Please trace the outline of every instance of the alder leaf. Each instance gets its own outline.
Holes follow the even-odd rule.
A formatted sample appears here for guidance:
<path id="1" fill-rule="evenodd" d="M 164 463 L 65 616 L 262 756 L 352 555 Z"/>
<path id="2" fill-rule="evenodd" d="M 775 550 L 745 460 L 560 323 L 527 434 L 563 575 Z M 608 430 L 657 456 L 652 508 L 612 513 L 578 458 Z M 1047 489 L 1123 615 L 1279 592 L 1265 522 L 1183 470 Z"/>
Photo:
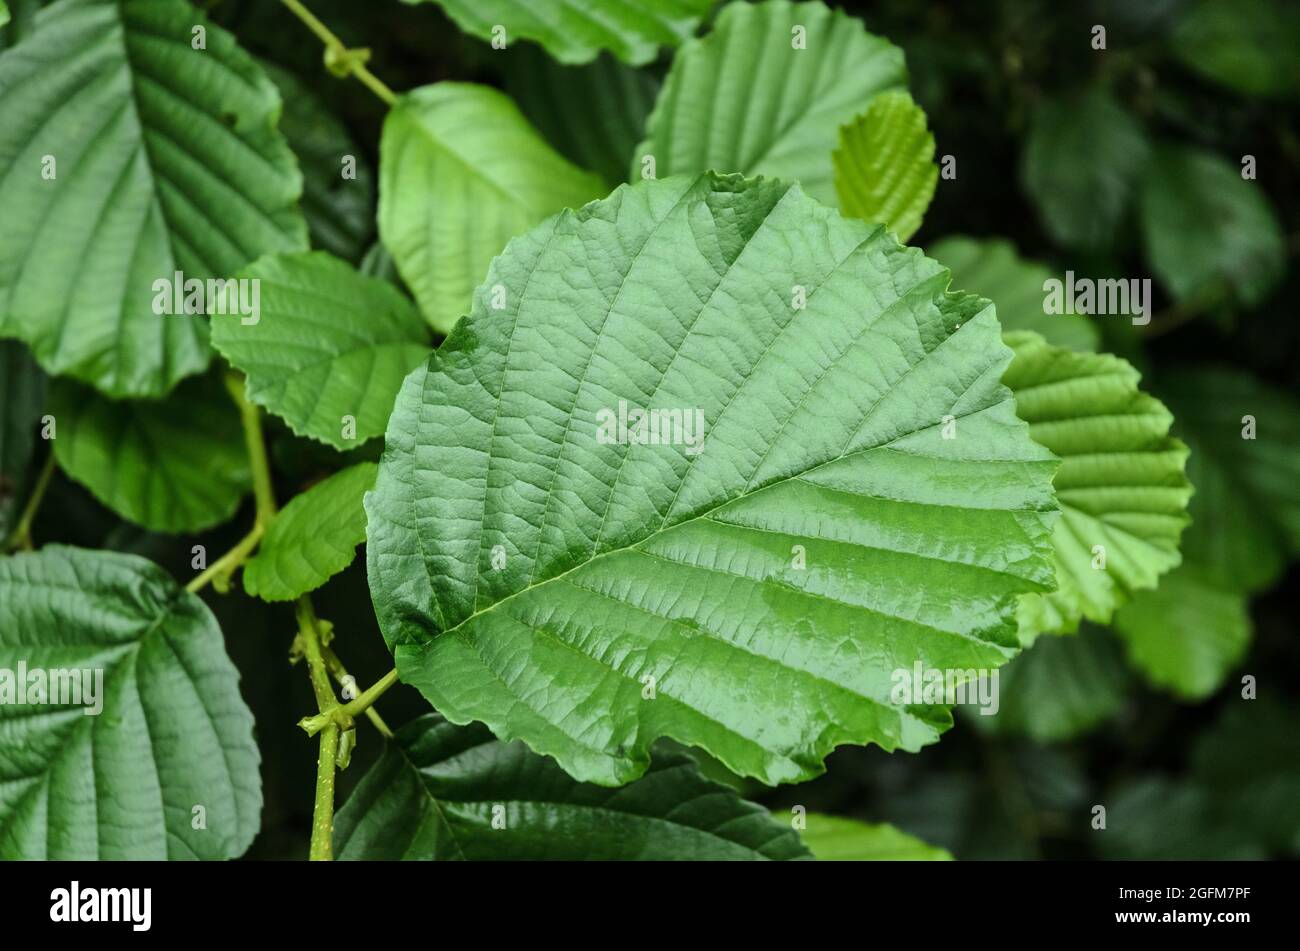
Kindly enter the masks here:
<path id="1" fill-rule="evenodd" d="M 379 230 L 382 240 L 433 329 L 444 335 L 471 306 L 471 296 L 493 258 L 502 251 L 507 241 L 564 207 L 577 207 L 606 193 L 599 177 L 573 166 L 546 143 L 505 94 L 486 86 L 444 81 L 401 95 L 385 121 L 380 146 Z"/>
<path id="2" fill-rule="evenodd" d="M 69 673 L 56 679 L 66 687 L 85 670 L 91 694 L 80 695 L 81 705 L 47 703 L 16 705 L 18 685 L 0 675 L 0 692 L 15 690 L 0 706 L 0 729 L 6 740 L 0 753 L 0 859 L 83 860 L 228 859 L 244 853 L 257 831 L 262 802 L 258 750 L 253 738 L 253 719 L 240 694 L 238 673 L 226 655 L 219 625 L 201 599 L 182 590 L 159 566 L 133 555 L 49 545 L 37 553 L 0 558 L 0 670 L 61 670 Z"/>
<path id="3" fill-rule="evenodd" d="M 260 282 L 260 314 L 255 323 L 233 314 L 212 319 L 212 344 L 232 365 L 246 374 L 248 398 L 284 419 L 294 432 L 346 450 L 382 433 L 403 377 L 428 354 L 428 331 L 412 302 L 388 282 L 360 274 L 356 269 L 323 251 L 263 257 L 239 274 L 240 279 Z"/>
<path id="4" fill-rule="evenodd" d="M 882 92 L 872 100 L 866 112 L 841 128 L 839 148 L 833 153 L 834 180 L 840 208 L 845 215 L 884 224 L 904 243 L 916 232 L 933 197 L 939 170 L 933 162 L 935 143 L 926 126 L 926 115 L 906 91 Z"/>
<path id="5" fill-rule="evenodd" d="M 1034 201 L 1046 230 L 1059 244 L 1096 251 L 1110 248 L 1129 209 L 1140 176 L 1151 150 L 1142 126 L 1103 89 L 1094 85 L 1083 94 L 1043 99 L 1033 113 L 1022 156 L 1020 175 L 1025 190 Z"/>
<path id="6" fill-rule="evenodd" d="M 800 831 L 800 837 L 816 859 L 822 861 L 884 861 L 951 860 L 953 856 L 944 849 L 932 846 L 887 824 L 868 823 L 841 817 L 809 812 L 805 817 L 806 827 Z"/>
<path id="7" fill-rule="evenodd" d="M 662 46 L 674 46 L 690 36 L 714 0 L 592 0 L 432 0 L 444 9 L 463 31 L 489 42 L 511 45 L 518 37 L 538 42 L 560 63 L 577 64 L 592 61 L 603 49 L 612 52 L 617 58 L 632 65 L 642 65 L 654 59 Z M 403 0 L 410 4 L 426 3 L 430 0 Z"/>
<path id="8" fill-rule="evenodd" d="M 1010 357 L 988 301 L 946 291 L 948 272 L 879 228 L 845 218 L 783 181 L 705 174 L 620 187 L 609 199 L 560 214 L 512 242 L 484 281 L 507 289 L 507 309 L 492 311 L 484 296 L 427 364 L 408 376 L 393 411 L 376 488 L 367 496 L 369 580 L 376 613 L 402 676 L 452 722 L 484 721 L 503 741 L 519 737 L 581 780 L 615 785 L 639 776 L 659 735 L 702 747 L 737 773 L 775 783 L 810 778 L 836 744 L 874 742 L 888 749 L 917 750 L 952 723 L 946 708 L 893 702 L 891 672 L 915 664 L 958 669 L 996 667 L 1017 650 L 1013 607 L 1021 592 L 1049 589 L 1053 459 L 1029 435 L 1000 379 Z M 644 420 L 634 444 L 617 430 L 621 403 L 679 423 L 652 444 Z"/>
<path id="9" fill-rule="evenodd" d="M 658 754 L 645 776 L 617 791 L 574 781 L 551 760 L 532 753 L 521 742 L 501 743 L 483 726 L 458 727 L 430 713 L 402 727 L 356 789 L 336 819 L 335 846 L 340 860 L 790 860 L 810 857 L 795 833 L 772 820 L 765 809 L 744 800 L 731 788 L 703 777 L 693 760 L 684 754 Z"/>
<path id="10" fill-rule="evenodd" d="M 647 125 L 646 140 L 638 147 L 631 172 L 634 181 L 644 177 L 644 158 L 653 155 L 656 178 L 712 170 L 797 179 L 807 193 L 833 206 L 837 202 L 831 157 L 841 127 L 861 112 L 876 93 L 905 86 L 907 77 L 902 50 L 866 31 L 860 21 L 818 2 L 799 3 L 771 0 L 763 4 L 735 3 L 724 6 L 711 33 L 682 45 L 675 57 Z"/>
<path id="11" fill-rule="evenodd" d="M 183 381 L 166 399 L 115 401 L 70 380 L 56 379 L 50 387 L 48 412 L 54 417 L 57 436 L 51 443 L 58 463 L 69 477 L 85 486 L 102 503 L 122 518 L 152 530 L 171 533 L 196 532 L 221 524 L 232 517 L 251 484 L 246 448 L 238 413 L 219 381 L 207 376 Z"/>
<path id="12" fill-rule="evenodd" d="M 1242 179 L 1240 168 L 1216 154 L 1195 148 L 1170 146 L 1158 150 L 1148 166 L 1141 190 L 1141 224 L 1146 255 L 1156 275 L 1176 300 L 1228 295 L 1249 307 L 1263 303 L 1282 279 L 1286 269 L 1286 239 L 1276 213 L 1260 182 Z"/>
<path id="13" fill-rule="evenodd" d="M 1082 617 L 1102 624 L 1138 589 L 1154 588 L 1160 576 L 1180 563 L 1178 540 L 1188 521 L 1186 510 L 1192 489 L 1183 471 L 1188 448 L 1167 434 L 1173 417 L 1159 401 L 1138 389 L 1139 375 L 1126 361 L 1108 354 L 1078 353 L 1049 345 L 1035 333 L 1017 332 L 1005 335 L 1016 356 L 1002 381 L 1015 393 L 1018 415 L 1030 424 L 1031 437 L 1063 459 L 1053 483 L 1063 514 L 1052 535 L 1058 590 L 1024 597 L 1020 609 L 1022 637 L 1027 643 L 1041 633 L 1073 633 Z"/>
<path id="14" fill-rule="evenodd" d="M 1158 589 L 1143 593 L 1117 612 L 1112 626 L 1124 642 L 1130 663 L 1152 683 L 1187 699 L 1200 699 L 1213 694 L 1244 655 L 1253 632 L 1245 595 L 1218 585 L 1197 563 L 1184 563 L 1161 579 Z"/>
<path id="15" fill-rule="evenodd" d="M 263 252 L 306 247 L 306 229 L 296 205 L 302 181 L 293 156 L 275 127 L 281 104 L 274 86 L 232 37 L 185 0 L 66 0 L 41 8 L 34 34 L 0 57 L 0 200 L 5 223 L 0 232 L 0 334 L 27 341 L 47 373 L 72 376 L 114 397 L 156 396 L 208 366 L 207 322 L 193 314 L 155 314 L 156 280 L 226 278 Z M 206 30 L 206 49 L 191 47 L 195 26 Z"/>
<path id="16" fill-rule="evenodd" d="M 1050 314 L 1045 311 L 1045 281 L 1062 276 L 1037 261 L 1021 259 L 1012 243 L 1004 239 L 979 239 L 952 235 L 926 247 L 926 253 L 952 271 L 952 285 L 987 297 L 995 304 L 1000 322 L 1005 331 L 1023 330 L 1036 332 L 1050 344 L 1080 351 L 1094 351 L 1098 349 L 1099 335 L 1095 322 L 1085 316 L 1076 314 Z"/>
<path id="17" fill-rule="evenodd" d="M 353 562 L 357 545 L 365 540 L 365 514 L 362 504 L 364 494 L 373 486 L 377 467 L 374 463 L 359 463 L 334 474 L 304 492 L 297 494 L 273 520 L 255 556 L 244 567 L 243 578 L 246 594 L 269 601 L 288 601 L 321 586 Z"/>

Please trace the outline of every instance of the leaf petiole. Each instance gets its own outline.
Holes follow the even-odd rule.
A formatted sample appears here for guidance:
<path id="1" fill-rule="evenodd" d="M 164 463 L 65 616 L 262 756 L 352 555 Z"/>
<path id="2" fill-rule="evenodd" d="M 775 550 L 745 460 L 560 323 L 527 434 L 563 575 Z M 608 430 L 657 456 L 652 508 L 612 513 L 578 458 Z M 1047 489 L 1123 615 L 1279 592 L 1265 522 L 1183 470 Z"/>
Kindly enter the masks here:
<path id="1" fill-rule="evenodd" d="M 343 705 L 326 710 L 315 716 L 304 718 L 298 723 L 311 737 L 331 723 L 347 727 L 356 715 L 369 710 L 375 701 L 394 684 L 398 682 L 398 673 L 396 669 L 392 669 L 373 685 L 351 701 Z"/>

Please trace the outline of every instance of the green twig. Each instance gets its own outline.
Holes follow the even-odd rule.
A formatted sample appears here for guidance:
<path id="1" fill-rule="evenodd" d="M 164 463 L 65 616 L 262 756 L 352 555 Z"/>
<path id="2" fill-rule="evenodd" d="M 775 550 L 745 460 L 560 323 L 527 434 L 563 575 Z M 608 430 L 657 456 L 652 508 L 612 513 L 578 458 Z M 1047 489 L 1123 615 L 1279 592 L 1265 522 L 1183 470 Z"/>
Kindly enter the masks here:
<path id="1" fill-rule="evenodd" d="M 310 853 L 311 860 L 331 860 L 334 805 L 334 783 L 340 731 L 338 725 L 331 720 L 321 731 Z M 296 603 L 296 616 L 302 645 L 318 706 L 322 714 L 331 714 L 339 705 L 331 687 L 318 634 L 318 622 L 309 598 L 304 594 Z"/>
<path id="2" fill-rule="evenodd" d="M 388 672 L 373 685 L 350 702 L 322 712 L 316 716 L 303 718 L 299 724 L 311 737 L 331 723 L 347 728 L 355 716 L 370 709 L 374 702 L 393 685 L 398 682 L 398 671 L 394 669 Z"/>
<path id="3" fill-rule="evenodd" d="M 210 582 L 219 577 L 224 580 L 215 585 L 222 592 L 233 573 L 250 557 L 260 541 L 264 532 L 263 524 L 256 520 L 250 532 L 233 547 L 186 585 L 186 590 L 194 594 L 202 589 Z"/>
<path id="4" fill-rule="evenodd" d="M 341 686 L 346 686 L 350 680 L 350 675 L 331 647 L 323 644 L 322 649 L 323 656 L 330 673 Z M 364 709 L 364 713 L 377 730 L 386 738 L 392 738 L 393 733 L 372 704 Z"/>
<path id="5" fill-rule="evenodd" d="M 369 49 L 349 49 L 326 25 L 307 9 L 300 0 L 282 0 L 285 6 L 299 18 L 325 45 L 325 62 L 330 71 L 341 77 L 353 75 L 390 107 L 396 102 L 396 94 L 386 85 L 371 73 L 365 64 L 369 57 Z"/>
<path id="6" fill-rule="evenodd" d="M 33 548 L 31 533 L 32 524 L 51 480 L 55 467 L 54 454 L 52 448 L 34 485 L 20 518 L 5 544 L 5 551 L 25 550 L 29 552 Z"/>

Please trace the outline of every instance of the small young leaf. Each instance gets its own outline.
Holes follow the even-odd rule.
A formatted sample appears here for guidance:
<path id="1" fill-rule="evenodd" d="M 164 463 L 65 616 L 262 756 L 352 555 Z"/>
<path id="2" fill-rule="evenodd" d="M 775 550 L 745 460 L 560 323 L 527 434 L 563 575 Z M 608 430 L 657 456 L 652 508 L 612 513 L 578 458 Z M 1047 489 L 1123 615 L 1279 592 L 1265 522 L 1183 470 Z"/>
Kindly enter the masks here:
<path id="1" fill-rule="evenodd" d="M 1103 623 L 1138 589 L 1155 587 L 1159 576 L 1179 564 L 1178 540 L 1188 521 L 1186 510 L 1192 488 L 1183 472 L 1188 448 L 1167 434 L 1173 417 L 1162 404 L 1138 388 L 1139 374 L 1126 361 L 1108 354 L 1078 353 L 1051 346 L 1034 333 L 1016 332 L 1005 337 L 1017 354 L 1002 381 L 1015 393 L 1018 415 L 1030 424 L 1031 437 L 1064 460 L 1053 481 L 1063 514 L 1052 535 L 1058 590 L 1021 599 L 1021 639 L 1028 642 L 1041 633 L 1074 632 L 1081 618 Z"/>
<path id="2" fill-rule="evenodd" d="M 356 547 L 365 540 L 365 514 L 362 503 L 364 494 L 373 486 L 377 467 L 374 463 L 361 463 L 338 472 L 292 499 L 271 523 L 255 557 L 243 569 L 244 590 L 250 595 L 269 601 L 288 601 L 317 588 L 354 561 Z"/>
<path id="3" fill-rule="evenodd" d="M 999 321 L 1005 331 L 1025 330 L 1039 333 L 1049 344 L 1081 351 L 1095 351 L 1100 340 L 1096 324 L 1086 316 L 1074 314 L 1050 314 L 1045 311 L 1045 281 L 1060 277 L 1043 264 L 1020 258 L 1012 244 L 1004 239 L 977 239 L 955 235 L 931 244 L 925 252 L 952 271 L 952 287 L 965 289 L 991 299 L 995 305 Z"/>
<path id="4" fill-rule="evenodd" d="M 274 86 L 235 41 L 186 0 L 67 0 L 44 8 L 35 33 L 0 58 L 0 203 L 5 223 L 0 232 L 0 335 L 24 339 L 48 373 L 72 376 L 114 397 L 157 396 L 209 364 L 208 324 L 192 313 L 154 312 L 159 297 L 174 300 L 176 271 L 188 281 L 227 277 L 264 252 L 306 247 L 306 229 L 296 205 L 302 182 L 293 156 L 274 126 L 282 104 Z M 191 47 L 194 26 L 206 29 L 206 49 Z"/>
<path id="5" fill-rule="evenodd" d="M 213 318 L 212 345 L 234 366 L 246 374 L 248 398 L 284 419 L 293 431 L 341 449 L 355 448 L 383 431 L 403 377 L 428 354 L 428 331 L 411 301 L 388 282 L 361 275 L 356 269 L 322 251 L 264 257 L 240 273 L 239 278 L 259 282 L 261 315 L 254 323 L 236 315 Z"/>
<path id="6" fill-rule="evenodd" d="M 494 88 L 465 83 L 441 82 L 404 94 L 388 114 L 381 139 L 379 222 L 381 238 L 432 327 L 444 335 L 471 306 L 471 296 L 492 258 L 501 252 L 509 240 L 564 207 L 577 207 L 603 195 L 606 189 L 596 175 L 578 169 L 553 150 L 529 124 L 509 98 Z"/>
<path id="7" fill-rule="evenodd" d="M 796 834 L 730 788 L 704 778 L 690 757 L 680 754 L 659 755 L 644 777 L 618 790 L 574 782 L 553 761 L 530 752 L 522 743 L 501 743 L 483 726 L 458 727 L 430 713 L 403 727 L 339 813 L 334 837 L 339 860 L 789 860 L 809 857 Z"/>
<path id="8" fill-rule="evenodd" d="M 462 30 L 486 41 L 509 45 L 519 38 L 536 41 L 561 63 L 578 64 L 592 61 L 603 49 L 612 52 L 618 59 L 635 66 L 653 61 L 662 46 L 674 46 L 690 36 L 714 0 L 609 0 L 432 0 L 440 5 Z M 405 0 L 413 5 L 431 0 Z"/>
<path id="9" fill-rule="evenodd" d="M 183 381 L 167 398 L 159 400 L 115 401 L 72 381 L 60 379 L 51 384 L 48 409 L 58 428 L 52 447 L 61 469 L 72 479 L 83 484 L 102 503 L 123 518 L 154 531 L 175 533 L 200 531 L 222 523 L 232 517 L 251 484 L 245 444 L 238 414 L 221 384 L 209 376 Z"/>
<path id="10" fill-rule="evenodd" d="M 1185 147 L 1160 148 L 1149 164 L 1141 192 L 1141 221 L 1146 254 L 1156 274 L 1176 300 L 1227 293 L 1247 307 L 1263 303 L 1285 273 L 1286 242 L 1279 220 L 1260 182 L 1242 179 L 1239 168 L 1213 153 Z"/>
<path id="11" fill-rule="evenodd" d="M 916 232 L 933 197 L 939 171 L 933 160 L 935 143 L 926 126 L 926 115 L 904 90 L 892 90 L 878 94 L 864 113 L 840 129 L 840 145 L 833 155 L 836 189 L 844 215 L 884 224 L 904 243 Z"/>
<path id="12" fill-rule="evenodd" d="M 735 3 L 724 6 L 711 33 L 683 45 L 676 55 L 647 126 L 647 137 L 635 153 L 631 180 L 642 179 L 644 158 L 652 155 L 657 178 L 713 170 L 796 179 L 807 193 L 833 206 L 836 202 L 831 156 L 841 126 L 858 114 L 879 91 L 903 87 L 907 79 L 902 50 L 866 31 L 860 21 L 818 2 L 798 3 L 772 0 L 761 4 Z"/>
<path id="13" fill-rule="evenodd" d="M 952 719 L 943 707 L 891 700 L 891 673 L 914 664 L 960 669 L 998 666 L 1017 650 L 1013 604 L 1020 593 L 1049 588 L 1052 458 L 1031 439 L 999 379 L 1010 357 L 988 301 L 946 292 L 948 272 L 882 230 L 839 215 L 786 182 L 709 174 L 622 186 L 608 199 L 554 217 L 510 244 L 485 279 L 507 289 L 508 307 L 496 313 L 481 293 L 470 316 L 403 386 L 391 419 L 376 489 L 367 496 L 369 581 L 377 615 L 402 676 L 453 722 L 484 721 L 502 740 L 520 737 L 580 779 L 617 785 L 641 774 L 658 735 L 705 748 L 735 772 L 772 783 L 810 778 L 834 745 L 871 742 L 912 751 L 935 740 Z M 670 423 L 650 440 L 647 423 L 620 432 L 618 416 L 653 408 Z"/>
<path id="14" fill-rule="evenodd" d="M 884 861 L 951 860 L 953 856 L 944 849 L 932 846 L 887 824 L 873 824 L 846 818 L 811 812 L 805 816 L 806 826 L 799 835 L 818 861 Z"/>
<path id="15" fill-rule="evenodd" d="M 238 673 L 227 657 L 217 622 L 201 599 L 180 589 L 161 568 L 137 556 L 49 545 L 37 553 L 0 558 L 0 670 L 13 671 L 57 670 L 63 689 L 89 687 L 88 692 L 36 701 L 27 684 L 28 707 L 16 704 L 20 684 L 1 678 L 0 730 L 7 740 L 0 755 L 0 859 L 94 860 L 229 859 L 245 852 L 258 828 L 262 797 L 252 717 L 240 695 Z M 202 828 L 193 822 L 197 806 L 204 810 Z"/>

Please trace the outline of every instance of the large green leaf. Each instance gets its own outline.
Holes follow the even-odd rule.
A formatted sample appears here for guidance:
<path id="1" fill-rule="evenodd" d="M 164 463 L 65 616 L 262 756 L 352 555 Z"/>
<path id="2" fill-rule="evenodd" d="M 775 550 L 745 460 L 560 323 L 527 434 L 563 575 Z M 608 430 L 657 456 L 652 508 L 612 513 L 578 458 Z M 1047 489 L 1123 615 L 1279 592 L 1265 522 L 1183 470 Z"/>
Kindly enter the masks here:
<path id="1" fill-rule="evenodd" d="M 226 655 L 218 624 L 200 599 L 181 590 L 158 566 L 132 555 L 50 546 L 39 552 L 0 559 L 0 670 L 17 672 L 21 663 L 28 670 L 91 671 L 87 681 L 97 698 L 80 695 L 81 706 L 49 703 L 15 705 L 16 691 L 0 707 L 0 859 L 224 859 L 241 855 L 258 829 L 261 804 L 258 749 L 253 739 L 253 720 L 240 695 L 237 672 Z M 103 674 L 99 690 L 93 670 Z M 99 715 L 86 714 L 100 703 Z"/>
<path id="2" fill-rule="evenodd" d="M 932 200 L 939 171 L 933 162 L 935 143 L 927 128 L 925 114 L 906 91 L 892 90 L 876 95 L 865 113 L 840 129 L 839 148 L 833 153 L 834 181 L 841 209 L 845 215 L 884 224 L 904 243 L 919 229 L 925 212 Z"/>
<path id="3" fill-rule="evenodd" d="M 860 22 L 819 2 L 799 3 L 771 0 L 762 4 L 732 3 L 723 9 L 713 30 L 701 39 L 689 41 L 678 51 L 647 125 L 647 138 L 637 149 L 632 170 L 633 180 L 642 178 L 643 157 L 653 155 L 657 177 L 711 170 L 767 175 L 797 180 L 808 193 L 834 206 L 836 198 L 831 157 L 841 127 L 862 111 L 875 93 L 906 85 L 903 52 L 885 40 L 867 33 Z"/>
<path id="4" fill-rule="evenodd" d="M 1156 275 L 1176 299 L 1229 294 L 1248 307 L 1265 301 L 1285 272 L 1286 243 L 1281 226 L 1261 183 L 1241 178 L 1240 168 L 1215 154 L 1186 147 L 1166 147 L 1157 151 L 1148 166 L 1141 191 L 1141 222 L 1147 257 Z"/>
<path id="5" fill-rule="evenodd" d="M 805 818 L 806 826 L 799 834 L 816 859 L 826 861 L 888 861 L 951 860 L 952 856 L 944 849 L 932 846 L 887 824 L 874 824 L 841 817 L 809 812 Z"/>
<path id="6" fill-rule="evenodd" d="M 1074 314 L 1049 314 L 1045 311 L 1046 281 L 1061 277 L 1043 264 L 1020 258 L 1012 244 L 1004 239 L 977 239 L 954 235 L 927 246 L 927 253 L 952 271 L 952 285 L 988 297 L 995 305 L 1000 323 L 1007 331 L 1026 330 L 1038 333 L 1051 344 L 1076 350 L 1093 351 L 1097 349 L 1099 334 L 1095 323 L 1086 316 Z"/>
<path id="7" fill-rule="evenodd" d="M 1125 667 L 1122 653 L 1114 637 L 1105 630 L 1085 625 L 1075 637 L 1042 637 L 1000 672 L 1000 707 L 995 716 L 985 718 L 974 711 L 970 719 L 979 726 L 985 726 L 1003 733 L 1029 737 L 1040 742 L 1059 742 L 1082 735 L 1114 717 L 1121 710 L 1133 684 Z"/>
<path id="8" fill-rule="evenodd" d="M 1300 9 L 1285 0 L 1194 0 L 1178 22 L 1170 43 L 1171 50 L 1186 66 L 1211 79 L 1249 96 L 1275 96 L 1295 99 L 1300 92 Z"/>
<path id="9" fill-rule="evenodd" d="M 10 530 L 11 516 L 33 455 L 39 422 L 45 402 L 46 380 L 27 348 L 19 342 L 0 340 L 0 541 L 4 541 Z"/>
<path id="10" fill-rule="evenodd" d="M 1199 699 L 1215 692 L 1244 654 L 1253 631 L 1244 594 L 1218 585 L 1199 564 L 1187 561 L 1161 579 L 1157 590 L 1145 592 L 1117 612 L 1113 627 L 1125 642 L 1130 662 L 1153 683 L 1188 699 Z"/>
<path id="11" fill-rule="evenodd" d="M 662 46 L 674 46 L 690 36 L 714 0 L 585 0 L 432 0 L 440 5 L 462 30 L 488 41 L 504 41 L 508 46 L 518 37 L 538 42 L 559 62 L 573 64 L 589 62 L 605 49 L 623 61 L 637 66 L 653 60 Z M 424 3 L 430 0 L 404 0 L 408 3 Z"/>
<path id="12" fill-rule="evenodd" d="M 547 145 L 507 96 L 489 87 L 444 81 L 403 95 L 387 116 L 381 140 L 379 226 L 382 240 L 433 329 L 445 334 L 471 306 L 471 296 L 492 258 L 501 252 L 507 241 L 564 207 L 577 207 L 605 193 L 599 177 L 576 168 Z"/>
<path id="13" fill-rule="evenodd" d="M 522 743 L 501 743 L 483 726 L 458 727 L 430 713 L 401 728 L 381 759 L 362 780 L 337 818 L 335 840 L 339 859 L 502 860 L 747 860 L 807 858 L 808 854 L 795 833 L 772 820 L 765 809 L 743 800 L 735 790 L 702 777 L 693 760 L 683 754 L 659 755 L 644 777 L 617 791 L 574 781 L 552 761 L 530 752 Z"/>
<path id="14" fill-rule="evenodd" d="M 1027 642 L 1041 632 L 1072 632 L 1082 618 L 1104 623 L 1137 589 L 1154 588 L 1160 575 L 1179 564 L 1178 540 L 1189 519 L 1185 511 L 1192 489 L 1183 471 L 1188 452 L 1184 444 L 1167 435 L 1173 417 L 1159 401 L 1138 389 L 1139 375 L 1126 361 L 1108 354 L 1079 353 L 1052 346 L 1035 334 L 1019 331 L 1006 336 L 1016 355 L 1003 381 L 1015 393 L 1018 415 L 1030 424 L 1032 438 L 1063 459 L 1054 483 L 1063 514 L 1052 535 L 1058 590 L 1025 597 L 1020 608 L 1022 636 Z"/>
<path id="15" fill-rule="evenodd" d="M 533 124 L 562 155 L 581 167 L 597 172 L 611 188 L 624 181 L 634 150 L 644 134 L 646 120 L 654 104 L 660 82 L 647 70 L 630 68 L 606 54 L 583 66 L 562 66 L 530 44 L 512 50 L 505 62 L 506 90 Z"/>
<path id="16" fill-rule="evenodd" d="M 10 12 L 6 4 L 1 0 L 0 1 L 0 26 L 6 26 L 10 21 L 11 17 Z"/>
<path id="17" fill-rule="evenodd" d="M 295 204 L 302 184 L 295 160 L 274 126 L 281 103 L 274 86 L 232 38 L 184 0 L 63 0 L 40 10 L 35 34 L 0 58 L 0 207 L 5 211 L 0 233 L 0 335 L 25 339 L 46 371 L 75 377 L 115 396 L 159 396 L 181 378 L 201 371 L 209 361 L 206 322 L 191 314 L 161 316 L 153 311 L 158 280 L 225 278 L 265 251 L 305 247 L 306 229 Z M 191 48 L 194 27 L 206 29 L 206 49 Z"/>
<path id="18" fill-rule="evenodd" d="M 609 199 L 557 216 L 512 242 L 485 279 L 508 289 L 506 310 L 491 311 L 484 296 L 427 364 L 409 375 L 395 405 L 376 489 L 367 496 L 369 578 L 377 615 L 402 676 L 453 722 L 484 721 L 503 739 L 519 737 L 584 781 L 624 783 L 644 771 L 656 736 L 704 747 L 735 772 L 771 783 L 809 778 L 834 745 L 867 742 L 914 751 L 952 722 L 946 708 L 893 702 L 892 673 L 914 665 L 963 669 L 998 666 L 1017 649 L 1013 605 L 1021 592 L 1050 588 L 1051 459 L 1020 422 L 1000 377 L 1010 357 L 988 301 L 945 292 L 948 272 L 877 227 L 844 218 L 785 182 L 708 174 L 621 187 Z M 679 410 L 669 444 L 621 439 L 615 422 L 622 402 L 625 409 Z"/>
<path id="19" fill-rule="evenodd" d="M 1107 250 L 1115 239 L 1129 207 L 1137 183 L 1151 149 L 1141 125 L 1102 88 L 1092 84 L 1082 95 L 1045 99 L 1035 110 L 1022 156 L 1020 172 L 1025 189 L 1034 200 L 1046 230 L 1061 244 L 1095 250 Z"/>
<path id="20" fill-rule="evenodd" d="M 121 517 L 155 531 L 178 533 L 200 531 L 230 519 L 251 484 L 245 444 L 238 414 L 219 381 L 207 376 L 182 382 L 166 399 L 115 401 L 69 380 L 55 380 L 50 388 L 49 411 L 55 418 L 57 437 L 52 443 L 57 460 L 68 476 L 86 486 L 96 498 Z"/>
<path id="21" fill-rule="evenodd" d="M 356 269 L 322 251 L 264 257 L 240 273 L 241 278 L 260 282 L 261 315 L 254 324 L 234 316 L 213 318 L 212 345 L 235 367 L 247 374 L 247 397 L 284 419 L 293 431 L 341 449 L 352 448 L 383 432 L 402 378 L 428 353 L 428 331 L 411 301 L 388 282 L 360 274 Z"/>
<path id="22" fill-rule="evenodd" d="M 358 262 L 373 240 L 375 232 L 375 173 L 367 153 L 357 143 L 342 120 L 333 114 L 317 94 L 295 75 L 280 67 L 264 62 L 263 67 L 281 92 L 285 108 L 278 125 L 302 167 L 303 179 L 302 209 L 309 229 L 312 245 L 352 262 Z"/>
<path id="23" fill-rule="evenodd" d="M 246 593 L 270 601 L 291 600 L 324 584 L 354 561 L 356 547 L 365 540 L 365 514 L 362 504 L 363 496 L 373 485 L 377 467 L 374 463 L 359 463 L 337 473 L 294 497 L 273 520 L 255 557 L 244 566 L 243 577 Z"/>

